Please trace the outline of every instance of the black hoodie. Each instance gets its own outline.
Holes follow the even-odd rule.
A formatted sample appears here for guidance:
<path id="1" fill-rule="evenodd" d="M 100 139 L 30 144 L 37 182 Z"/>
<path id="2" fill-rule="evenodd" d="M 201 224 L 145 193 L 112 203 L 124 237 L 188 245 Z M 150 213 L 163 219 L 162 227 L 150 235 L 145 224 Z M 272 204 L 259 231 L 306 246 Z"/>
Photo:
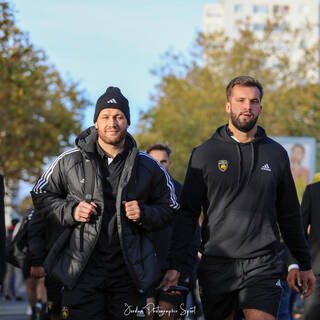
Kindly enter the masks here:
<path id="1" fill-rule="evenodd" d="M 286 243 L 292 253 L 298 260 L 302 270 L 311 269 L 309 249 L 303 231 L 299 204 L 291 172 L 287 153 L 281 145 L 266 136 L 265 131 L 259 126 L 255 139 L 248 143 L 239 143 L 233 139 L 227 125 L 217 129 L 216 133 L 208 140 L 193 150 L 189 164 L 181 198 L 180 221 L 174 233 L 174 245 L 171 251 L 171 268 L 183 271 L 185 262 L 184 257 L 197 221 L 202 209 L 204 213 L 201 250 L 203 254 L 223 258 L 250 258 L 268 254 L 276 254 L 279 250 L 279 227 Z"/>

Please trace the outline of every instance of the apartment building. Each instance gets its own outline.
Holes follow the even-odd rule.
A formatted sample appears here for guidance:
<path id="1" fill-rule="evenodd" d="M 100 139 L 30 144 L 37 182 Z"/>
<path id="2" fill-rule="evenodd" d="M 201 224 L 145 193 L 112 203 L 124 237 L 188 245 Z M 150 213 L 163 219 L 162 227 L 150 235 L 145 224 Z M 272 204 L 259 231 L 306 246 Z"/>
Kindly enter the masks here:
<path id="1" fill-rule="evenodd" d="M 302 49 L 318 42 L 319 40 L 319 0 L 222 0 L 218 3 L 206 3 L 204 9 L 204 33 L 210 33 L 214 31 L 224 31 L 225 35 L 231 38 L 237 37 L 238 33 L 239 21 L 249 18 L 252 30 L 259 36 L 265 30 L 267 18 L 271 20 L 276 16 L 281 16 L 281 22 L 274 32 L 274 46 L 280 51 L 289 52 L 293 61 L 299 61 L 302 53 Z M 306 30 L 303 34 L 302 38 L 297 38 L 294 47 L 288 47 L 285 42 L 286 36 L 286 25 L 293 29 L 297 28 L 301 29 L 305 27 L 307 22 L 312 26 L 311 30 Z M 316 57 L 319 59 L 319 52 Z"/>

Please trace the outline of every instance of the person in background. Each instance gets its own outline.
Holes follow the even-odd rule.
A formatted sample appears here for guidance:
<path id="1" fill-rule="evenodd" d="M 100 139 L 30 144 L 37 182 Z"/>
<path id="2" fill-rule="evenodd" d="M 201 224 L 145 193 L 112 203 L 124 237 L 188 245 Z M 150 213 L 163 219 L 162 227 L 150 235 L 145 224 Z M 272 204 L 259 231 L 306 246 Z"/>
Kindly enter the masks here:
<path id="1" fill-rule="evenodd" d="M 50 224 L 46 218 L 46 215 L 35 209 L 32 219 L 29 223 L 28 228 L 28 243 L 29 245 L 28 260 L 30 267 L 30 276 L 37 281 L 45 282 L 45 286 L 47 295 L 47 305 L 44 311 L 47 311 L 51 320 L 60 320 L 62 306 L 61 303 L 61 298 L 62 284 L 47 275 L 43 266 L 46 257 L 50 249 L 62 231 L 62 227 L 57 225 Z"/>
<path id="2" fill-rule="evenodd" d="M 28 208 L 25 213 L 23 219 L 28 219 L 27 230 L 28 254 L 22 270 L 25 281 L 26 290 L 26 294 L 29 304 L 30 315 L 29 318 L 31 320 L 48 320 L 49 316 L 47 310 L 47 295 L 46 288 L 44 282 L 44 277 L 35 278 L 31 274 L 30 270 L 32 266 L 30 256 L 30 226 L 35 218 L 35 210 L 32 208 Z M 42 243 L 44 243 L 44 239 L 37 239 Z"/>
<path id="3" fill-rule="evenodd" d="M 162 291 L 156 292 L 152 291 L 150 295 L 152 296 L 147 299 L 147 305 L 153 306 L 157 304 L 159 308 L 159 312 L 162 320 L 171 319 L 178 313 L 183 313 L 186 307 L 186 293 L 172 295 Z M 151 233 L 151 238 L 156 249 L 158 259 L 160 263 L 163 274 L 168 270 L 169 264 L 168 257 L 171 244 L 172 233 L 174 224 L 177 220 L 177 216 L 166 228 L 159 231 Z M 160 163 L 168 173 L 171 165 L 171 161 L 170 158 L 172 151 L 168 145 L 160 143 L 155 143 L 148 147 L 146 152 Z M 179 284 L 191 290 L 192 292 L 196 279 L 196 269 L 197 261 L 191 254 L 189 259 L 194 259 L 194 266 L 195 264 L 194 272 L 190 275 L 185 275 L 181 277 Z M 171 179 L 174 183 L 176 195 L 179 203 L 179 201 L 182 189 L 182 185 L 170 175 Z M 196 233 L 192 249 L 197 252 L 200 244 L 200 226 Z M 152 319 L 152 313 L 146 318 L 148 319 Z"/>
<path id="4" fill-rule="evenodd" d="M 5 270 L 6 266 L 5 261 L 5 247 L 6 239 L 5 220 L 5 216 L 4 199 L 5 193 L 4 180 L 3 175 L 0 174 L 0 293 L 2 290 L 3 281 L 5 274 Z"/>
<path id="5" fill-rule="evenodd" d="M 12 300 L 13 298 L 17 301 L 22 301 L 23 299 L 21 295 L 22 286 L 23 280 L 23 276 L 21 268 L 16 267 L 9 263 L 6 263 L 6 270 L 3 287 L 4 300 Z M 20 225 L 22 219 L 13 218 L 11 222 L 11 226 L 7 227 L 6 242 L 6 247 L 10 243 L 19 229 Z M 13 288 L 11 287 L 13 282 Z"/>
<path id="6" fill-rule="evenodd" d="M 288 271 L 289 258 L 290 254 L 288 249 L 285 244 L 282 238 L 281 237 L 280 244 L 280 252 L 281 258 L 283 262 L 283 272 L 281 278 L 282 292 L 279 307 L 277 318 L 277 320 L 294 320 L 293 315 L 293 303 L 296 292 L 292 290 L 289 286 L 287 281 Z"/>
<path id="7" fill-rule="evenodd" d="M 294 144 L 291 149 L 290 152 L 291 171 L 295 182 L 299 179 L 302 179 L 304 187 L 305 186 L 310 182 L 310 173 L 309 169 L 302 166 L 302 162 L 305 156 L 305 149 L 303 145 L 301 144 Z"/>
<path id="8" fill-rule="evenodd" d="M 303 320 L 318 320 L 320 313 L 320 238 L 319 234 L 320 226 L 320 182 L 308 184 L 304 192 L 301 205 L 304 231 L 309 243 L 312 260 L 312 269 L 315 274 L 316 279 L 315 292 L 310 296 L 304 298 L 304 307 Z M 300 277 L 300 269 L 301 267 L 297 261 L 291 258 L 289 269 L 288 282 L 294 283 L 296 278 L 298 278 L 298 282 L 301 282 Z"/>

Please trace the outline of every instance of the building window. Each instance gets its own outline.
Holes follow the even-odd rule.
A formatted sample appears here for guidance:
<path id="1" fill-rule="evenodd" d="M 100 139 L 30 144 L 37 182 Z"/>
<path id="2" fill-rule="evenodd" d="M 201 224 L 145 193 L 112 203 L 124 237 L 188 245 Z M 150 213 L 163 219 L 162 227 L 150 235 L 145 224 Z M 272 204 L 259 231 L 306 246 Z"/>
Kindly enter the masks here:
<path id="1" fill-rule="evenodd" d="M 217 11 L 210 9 L 212 10 L 206 10 L 205 14 L 206 14 L 207 17 L 219 17 L 222 15 L 218 12 L 215 12 Z"/>
<path id="2" fill-rule="evenodd" d="M 237 13 L 243 12 L 243 5 L 240 4 L 236 4 L 234 7 L 234 12 Z"/>
<path id="3" fill-rule="evenodd" d="M 254 5 L 253 8 L 253 12 L 259 14 L 259 13 L 263 14 L 264 13 L 268 13 L 268 6 L 266 5 Z"/>
<path id="4" fill-rule="evenodd" d="M 277 43 L 273 45 L 273 49 L 277 51 L 281 51 L 286 52 L 289 50 L 289 46 L 287 44 L 281 43 Z"/>
<path id="5" fill-rule="evenodd" d="M 277 25 L 273 27 L 273 31 L 278 32 L 282 32 L 287 30 L 288 29 L 288 25 L 287 23 L 284 23 Z"/>
<path id="6" fill-rule="evenodd" d="M 299 47 L 302 49 L 306 48 L 306 44 L 305 40 L 301 40 L 299 44 Z"/>
<path id="7" fill-rule="evenodd" d="M 253 31 L 264 31 L 266 27 L 266 24 L 253 24 Z"/>
<path id="8" fill-rule="evenodd" d="M 275 5 L 274 4 L 273 9 L 274 14 L 282 15 L 284 14 L 288 14 L 289 12 L 289 6 L 287 5 Z"/>

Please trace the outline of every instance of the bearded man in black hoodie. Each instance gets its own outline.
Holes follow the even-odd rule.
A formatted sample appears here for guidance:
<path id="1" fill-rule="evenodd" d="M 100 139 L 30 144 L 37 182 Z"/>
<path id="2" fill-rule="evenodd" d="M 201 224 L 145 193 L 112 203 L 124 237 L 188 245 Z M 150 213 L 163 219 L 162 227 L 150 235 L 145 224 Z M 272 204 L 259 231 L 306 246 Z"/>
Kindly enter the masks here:
<path id="1" fill-rule="evenodd" d="M 170 260 L 170 268 L 162 282 L 166 289 L 177 283 L 180 273 L 192 271 L 185 258 L 202 209 L 204 213 L 201 248 L 202 256 L 198 274 L 203 291 L 203 304 L 206 319 L 233 319 L 237 310 L 242 309 L 246 320 L 272 320 L 276 318 L 282 289 L 280 281 L 282 263 L 279 253 L 280 240 L 279 229 L 292 254 L 299 262 L 302 277 L 297 277 L 305 298 L 313 292 L 315 279 L 311 270 L 310 253 L 303 231 L 299 204 L 287 154 L 282 146 L 267 136 L 263 128 L 257 126 L 257 121 L 262 109 L 263 86 L 255 79 L 248 76 L 241 76 L 233 79 L 226 88 L 226 111 L 229 115 L 228 124 L 219 128 L 212 137 L 194 150 L 191 156 L 181 197 L 180 222 L 175 225 Z M 297 286 L 291 282 L 292 289 L 299 290 Z"/>

